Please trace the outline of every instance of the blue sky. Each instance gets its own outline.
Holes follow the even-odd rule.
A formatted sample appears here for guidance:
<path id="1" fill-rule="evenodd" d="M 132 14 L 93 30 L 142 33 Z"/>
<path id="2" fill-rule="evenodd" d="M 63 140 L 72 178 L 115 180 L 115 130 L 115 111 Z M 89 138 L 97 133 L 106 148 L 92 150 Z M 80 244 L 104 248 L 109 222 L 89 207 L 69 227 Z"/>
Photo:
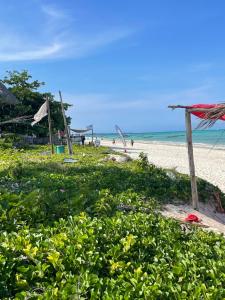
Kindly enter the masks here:
<path id="1" fill-rule="evenodd" d="M 73 105 L 69 113 L 72 118 L 72 127 L 80 128 L 93 123 L 97 132 L 112 132 L 116 123 L 125 131 L 132 132 L 176 130 L 184 129 L 184 111 L 171 111 L 166 108 L 170 104 L 215 103 L 225 100 L 225 20 L 224 16 L 225 4 L 224 0 L 191 0 L 187 1 L 173 0 L 107 0 L 46 1 L 42 0 L 0 0 L 1 9 L 0 14 L 0 79 L 5 75 L 6 70 L 28 70 L 34 78 L 47 82 L 43 90 L 50 91 L 58 97 L 57 90 L 61 90 L 65 100 Z M 225 124 L 221 123 L 215 128 L 223 128 Z"/>

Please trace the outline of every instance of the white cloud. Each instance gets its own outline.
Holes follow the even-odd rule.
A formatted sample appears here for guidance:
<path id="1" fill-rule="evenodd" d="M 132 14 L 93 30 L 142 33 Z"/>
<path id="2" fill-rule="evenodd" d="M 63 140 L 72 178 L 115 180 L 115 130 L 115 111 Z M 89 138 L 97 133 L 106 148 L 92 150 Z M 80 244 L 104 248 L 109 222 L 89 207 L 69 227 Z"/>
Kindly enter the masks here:
<path id="1" fill-rule="evenodd" d="M 79 58 L 91 54 L 97 50 L 127 37 L 133 33 L 132 30 L 125 28 L 107 28 L 102 31 L 92 33 L 92 34 L 78 32 L 73 23 L 74 19 L 67 12 L 57 8 L 56 6 L 44 5 L 38 7 L 39 9 L 39 20 L 40 24 L 36 23 L 36 30 L 35 35 L 29 31 L 29 24 L 27 27 L 27 31 L 20 33 L 17 28 L 13 28 L 7 24 L 2 24 L 0 19 L 0 61 L 19 61 L 47 59 L 66 57 L 70 57 Z"/>
<path id="2" fill-rule="evenodd" d="M 37 47 L 36 49 L 24 50 L 20 50 L 14 51 L 10 53 L 4 53 L 0 51 L 0 61 L 17 61 L 32 60 L 36 60 L 51 57 L 56 54 L 59 53 L 60 50 L 63 49 L 63 45 L 62 45 L 55 43 L 54 44 L 47 46 L 42 46 L 41 48 Z"/>

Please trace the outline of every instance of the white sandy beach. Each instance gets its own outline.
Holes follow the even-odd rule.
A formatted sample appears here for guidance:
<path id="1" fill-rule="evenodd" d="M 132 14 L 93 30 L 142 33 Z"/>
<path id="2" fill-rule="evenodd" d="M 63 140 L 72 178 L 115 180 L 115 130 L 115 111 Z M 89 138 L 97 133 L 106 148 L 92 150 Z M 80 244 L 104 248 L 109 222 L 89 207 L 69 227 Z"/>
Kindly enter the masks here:
<path id="1" fill-rule="evenodd" d="M 188 161 L 187 148 L 185 144 L 170 144 L 151 142 L 136 142 L 132 148 L 129 144 L 126 151 L 133 159 L 137 158 L 141 152 L 147 153 L 149 161 L 157 166 L 165 168 L 175 168 L 179 173 L 189 174 L 189 166 Z M 218 149 L 210 147 L 205 147 L 198 145 L 194 145 L 194 153 L 196 173 L 197 176 L 206 180 L 219 187 L 225 193 L 225 149 Z M 202 220 L 201 224 L 205 225 L 207 230 L 211 230 L 225 235 L 225 218 L 224 214 L 215 212 L 215 207 L 208 203 L 200 203 L 199 212 L 193 211 L 191 203 L 177 206 L 168 203 L 161 212 L 165 216 L 174 218 L 182 221 L 188 213 L 195 213 Z M 110 140 L 102 140 L 102 146 L 108 146 L 115 150 L 124 152 L 123 144 L 118 140 L 114 146 Z"/>
<path id="2" fill-rule="evenodd" d="M 188 162 L 187 149 L 186 145 L 167 144 L 159 143 L 151 143 L 135 142 L 133 148 L 128 143 L 127 153 L 133 158 L 137 158 L 140 152 L 146 153 L 150 162 L 158 166 L 166 168 L 175 168 L 179 173 L 189 174 L 189 167 Z M 204 179 L 217 186 L 225 193 L 225 149 L 216 149 L 209 146 L 209 148 L 194 145 L 194 153 L 196 173 L 197 176 Z M 112 141 L 106 140 L 102 140 L 101 143 L 104 146 L 109 146 L 118 151 L 124 151 L 122 145 L 121 141 L 116 141 L 115 145 L 112 144 Z"/>

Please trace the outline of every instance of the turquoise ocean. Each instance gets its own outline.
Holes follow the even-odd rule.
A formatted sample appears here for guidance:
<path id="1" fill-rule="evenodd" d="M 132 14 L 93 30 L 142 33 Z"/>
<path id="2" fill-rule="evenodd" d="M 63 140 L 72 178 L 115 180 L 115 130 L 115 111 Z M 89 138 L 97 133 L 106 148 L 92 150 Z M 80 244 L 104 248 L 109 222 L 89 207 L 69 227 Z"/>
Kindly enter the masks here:
<path id="1" fill-rule="evenodd" d="M 124 133 L 126 141 L 133 139 L 135 143 L 135 141 L 150 142 L 158 142 L 171 143 L 182 144 L 186 142 L 186 138 L 185 131 L 167 131 L 165 132 L 156 132 L 134 133 Z M 193 142 L 197 144 L 201 144 L 207 146 L 213 146 L 217 147 L 221 146 L 225 147 L 225 129 L 219 130 L 193 130 Z M 115 133 L 110 133 L 106 134 L 96 134 L 97 137 L 105 139 L 114 140 L 112 139 L 118 140 L 120 139 L 119 135 Z"/>

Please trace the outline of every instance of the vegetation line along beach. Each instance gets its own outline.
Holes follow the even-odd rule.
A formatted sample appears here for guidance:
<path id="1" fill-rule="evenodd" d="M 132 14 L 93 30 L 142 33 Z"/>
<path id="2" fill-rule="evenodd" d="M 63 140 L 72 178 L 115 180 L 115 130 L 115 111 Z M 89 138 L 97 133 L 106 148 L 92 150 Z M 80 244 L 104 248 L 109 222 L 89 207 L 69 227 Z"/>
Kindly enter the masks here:
<path id="1" fill-rule="evenodd" d="M 128 152 L 131 157 L 136 158 L 142 152 L 146 153 L 150 162 L 160 167 L 171 169 L 174 169 L 181 173 L 189 174 L 189 168 L 187 154 L 187 150 L 186 145 L 181 146 L 174 144 L 156 143 L 144 143 L 136 141 L 133 147 L 128 144 Z M 225 183 L 224 176 L 225 172 L 224 159 L 224 150 L 211 147 L 199 147 L 195 144 L 194 150 L 194 154 L 196 162 L 196 172 L 197 176 L 206 180 L 217 186 L 225 192 Z M 121 151 L 122 145 L 121 141 L 117 141 L 115 145 L 112 145 L 111 141 L 103 140 L 102 145 L 109 146 L 118 151 Z"/>

